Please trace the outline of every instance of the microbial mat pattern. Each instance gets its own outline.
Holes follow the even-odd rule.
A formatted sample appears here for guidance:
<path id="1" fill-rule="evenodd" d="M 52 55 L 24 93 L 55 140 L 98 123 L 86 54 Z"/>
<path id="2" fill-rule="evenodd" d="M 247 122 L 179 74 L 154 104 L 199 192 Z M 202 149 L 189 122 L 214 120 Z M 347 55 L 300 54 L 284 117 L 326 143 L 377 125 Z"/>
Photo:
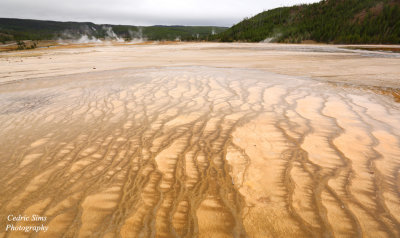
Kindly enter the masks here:
<path id="1" fill-rule="evenodd" d="M 47 217 L 48 231 L 37 234 L 18 232 L 0 233 L 7 237 L 280 237 L 400 237 L 400 107 L 392 98 L 361 88 L 335 85 L 315 80 L 275 74 L 257 70 L 191 66 L 139 69 L 125 69 L 24 80 L 0 85 L 0 223 L 5 226 L 8 214 L 40 215 Z"/>

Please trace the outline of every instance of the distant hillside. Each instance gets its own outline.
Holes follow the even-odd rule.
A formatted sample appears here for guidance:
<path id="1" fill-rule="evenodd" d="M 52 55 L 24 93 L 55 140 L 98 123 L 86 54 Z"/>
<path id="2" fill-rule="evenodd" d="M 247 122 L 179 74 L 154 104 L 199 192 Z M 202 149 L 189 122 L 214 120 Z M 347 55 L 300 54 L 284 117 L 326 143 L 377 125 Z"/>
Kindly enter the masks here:
<path id="1" fill-rule="evenodd" d="M 254 42 L 267 41 L 278 42 L 299 43 L 306 40 L 329 43 L 349 43 L 356 44 L 371 43 L 396 44 L 400 43 L 400 0 L 326 0 L 318 3 L 279 8 L 263 12 L 249 19 L 246 19 L 220 34 L 210 37 L 211 40 L 230 42 L 231 41 L 243 41 Z"/>
<path id="2" fill-rule="evenodd" d="M 178 39 L 185 40 L 191 40 L 204 39 L 209 35 L 219 33 L 227 29 L 226 27 L 202 26 L 155 26 L 143 27 L 124 25 L 101 25 L 88 22 L 68 22 L 48 21 L 6 18 L 0 18 L 0 42 L 19 40 L 35 40 L 78 39 L 89 41 L 94 41 L 107 38 L 123 40 L 141 39 L 156 40 L 174 40 Z"/>
<path id="3" fill-rule="evenodd" d="M 200 26 L 151 26 L 147 27 L 143 27 L 143 34 L 147 39 L 154 40 L 158 40 L 163 39 L 172 40 L 179 39 L 184 41 L 199 40 L 205 40 L 209 36 L 215 34 L 220 33 L 228 29 L 228 27 Z"/>

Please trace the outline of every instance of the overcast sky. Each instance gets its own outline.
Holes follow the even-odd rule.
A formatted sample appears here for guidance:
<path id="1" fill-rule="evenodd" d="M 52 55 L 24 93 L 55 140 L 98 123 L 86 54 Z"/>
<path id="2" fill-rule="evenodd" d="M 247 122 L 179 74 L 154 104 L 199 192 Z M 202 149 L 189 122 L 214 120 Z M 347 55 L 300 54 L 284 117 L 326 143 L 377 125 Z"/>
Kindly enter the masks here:
<path id="1" fill-rule="evenodd" d="M 246 17 L 250 17 L 264 10 L 275 8 L 281 6 L 289 6 L 297 4 L 317 2 L 320 0 L 208 0 L 148 0 L 144 1 L 136 0 L 0 0 L 0 17 L 68 21 L 87 21 L 98 23 L 141 25 L 145 26 L 150 25 L 198 25 L 231 26 Z"/>

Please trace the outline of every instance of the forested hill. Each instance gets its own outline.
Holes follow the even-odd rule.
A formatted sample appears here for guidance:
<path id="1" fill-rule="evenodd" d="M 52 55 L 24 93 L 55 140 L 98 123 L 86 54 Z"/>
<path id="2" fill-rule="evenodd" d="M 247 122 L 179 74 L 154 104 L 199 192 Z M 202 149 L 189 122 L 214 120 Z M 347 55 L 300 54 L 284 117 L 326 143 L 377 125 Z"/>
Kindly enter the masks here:
<path id="1" fill-rule="evenodd" d="M 245 19 L 224 32 L 209 38 L 212 40 L 229 42 L 232 41 L 241 41 L 256 42 L 265 41 L 295 43 L 299 43 L 307 40 L 311 40 L 319 42 L 332 43 L 362 44 L 367 43 L 390 44 L 400 44 L 400 0 L 326 0 L 317 3 L 306 5 L 301 5 L 279 8 L 263 12 L 249 19 Z"/>
<path id="2" fill-rule="evenodd" d="M 6 18 L 0 18 L 0 42 L 24 40 L 46 40 L 69 39 L 79 39 L 83 38 L 89 40 L 93 40 L 109 38 L 113 39 L 128 40 L 140 38 L 150 40 L 174 40 L 178 39 L 185 40 L 196 40 L 203 39 L 210 35 L 222 32 L 228 28 L 224 27 L 204 26 L 151 26 L 143 27 L 124 25 L 95 24 L 90 22 L 69 22 L 49 21 Z"/>

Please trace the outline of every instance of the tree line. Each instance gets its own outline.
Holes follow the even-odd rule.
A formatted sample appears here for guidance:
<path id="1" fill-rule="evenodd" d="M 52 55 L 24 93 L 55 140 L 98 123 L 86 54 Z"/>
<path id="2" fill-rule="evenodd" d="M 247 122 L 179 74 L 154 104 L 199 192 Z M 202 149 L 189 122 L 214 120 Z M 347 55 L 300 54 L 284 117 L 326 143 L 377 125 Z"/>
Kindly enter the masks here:
<path id="1" fill-rule="evenodd" d="M 264 41 L 268 41 L 292 43 L 299 43 L 306 40 L 329 43 L 340 43 L 363 44 L 367 43 L 384 44 L 396 44 L 400 43 L 400 2 L 395 0 L 326 0 L 318 3 L 298 5 L 291 7 L 283 7 L 263 12 L 251 18 L 247 18 L 224 32 L 209 38 L 209 40 L 228 42 L 235 41 L 257 42 Z"/>

